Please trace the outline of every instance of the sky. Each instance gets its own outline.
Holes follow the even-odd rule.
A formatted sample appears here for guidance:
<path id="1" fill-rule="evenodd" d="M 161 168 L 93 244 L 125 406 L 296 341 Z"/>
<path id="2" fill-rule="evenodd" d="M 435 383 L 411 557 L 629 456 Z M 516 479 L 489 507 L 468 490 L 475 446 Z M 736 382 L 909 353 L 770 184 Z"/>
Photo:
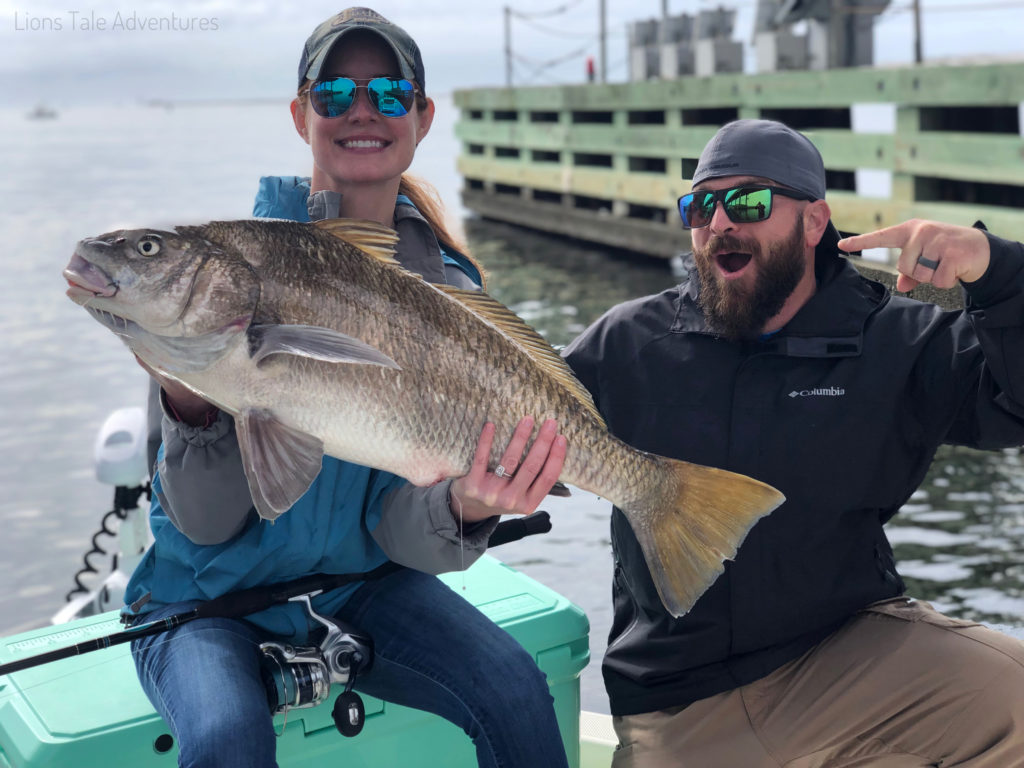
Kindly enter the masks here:
<path id="1" fill-rule="evenodd" d="M 186 0 L 174 3 L 157 0 L 55 0 L 0 0 L 0 106 L 112 104 L 154 99 L 283 98 L 295 92 L 300 48 L 314 26 L 342 8 L 337 0 L 288 3 L 278 0 Z M 505 5 L 511 1 L 514 12 L 509 29 L 515 58 L 513 84 L 544 85 L 583 81 L 587 55 L 598 59 L 599 0 L 378 0 L 372 7 L 414 35 L 424 55 L 428 94 L 448 93 L 456 88 L 505 84 Z M 1023 57 L 1024 0 L 922 0 L 923 51 L 926 60 L 976 56 Z M 664 2 L 669 14 L 691 13 L 720 6 L 711 0 L 605 0 L 608 80 L 621 82 L 627 78 L 626 26 L 633 21 L 661 16 Z M 894 0 L 875 26 L 876 63 L 882 65 L 910 63 L 913 55 L 913 18 L 910 0 Z M 725 6 L 737 9 L 734 40 L 750 41 L 756 0 L 737 0 Z"/>

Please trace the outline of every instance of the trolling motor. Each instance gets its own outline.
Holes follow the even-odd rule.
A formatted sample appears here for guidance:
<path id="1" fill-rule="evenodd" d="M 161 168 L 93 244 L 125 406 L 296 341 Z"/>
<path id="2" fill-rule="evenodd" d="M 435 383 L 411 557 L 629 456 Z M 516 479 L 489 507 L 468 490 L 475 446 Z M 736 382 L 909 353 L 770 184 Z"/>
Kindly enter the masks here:
<path id="1" fill-rule="evenodd" d="M 296 647 L 271 641 L 260 644 L 262 656 L 261 672 L 272 714 L 277 714 L 293 709 L 317 706 L 328 697 L 332 683 L 344 685 L 344 691 L 337 697 L 332 713 L 336 728 L 345 737 L 355 736 L 362 730 L 365 720 L 365 708 L 361 697 L 352 689 L 358 675 L 369 670 L 373 660 L 373 642 L 370 636 L 345 623 L 324 617 L 316 613 L 311 604 L 311 598 L 320 594 L 321 590 L 289 598 L 304 604 L 311 617 L 325 626 L 328 632 L 319 646 Z"/>
<path id="2" fill-rule="evenodd" d="M 147 427 L 145 414 L 140 407 L 121 408 L 110 414 L 98 432 L 94 447 L 95 478 L 104 484 L 114 486 L 113 508 L 102 517 L 99 529 L 91 538 L 92 548 L 82 557 L 83 567 L 74 575 L 74 586 L 65 596 L 66 604 L 51 619 L 51 624 L 61 624 L 76 618 L 96 615 L 121 606 L 124 592 L 131 575 L 149 544 L 148 510 L 138 502 L 144 494 L 149 498 L 148 469 L 146 454 Z M 110 556 L 110 573 L 91 591 L 82 580 L 87 576 L 98 574 L 97 561 L 105 556 Z M 103 536 L 115 540 L 119 545 L 117 551 L 108 551 L 100 541 Z"/>

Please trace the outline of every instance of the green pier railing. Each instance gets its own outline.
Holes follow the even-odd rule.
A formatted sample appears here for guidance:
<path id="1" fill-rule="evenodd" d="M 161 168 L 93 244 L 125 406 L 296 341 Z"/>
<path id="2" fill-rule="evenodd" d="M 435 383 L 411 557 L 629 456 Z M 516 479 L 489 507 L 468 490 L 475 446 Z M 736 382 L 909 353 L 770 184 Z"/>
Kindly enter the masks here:
<path id="1" fill-rule="evenodd" d="M 736 118 L 775 118 L 805 132 L 821 150 L 828 172 L 828 198 L 836 225 L 843 233 L 864 232 L 919 216 L 969 225 L 980 218 L 992 232 L 1024 241 L 1024 139 L 1021 126 L 1024 97 L 1024 61 L 1003 63 L 736 74 L 624 83 L 460 90 L 454 96 L 461 114 L 455 130 L 463 146 L 458 162 L 466 207 L 486 217 L 666 258 L 689 247 L 689 238 L 679 227 L 674 201 L 690 189 L 690 179 L 701 149 L 721 124 Z M 858 188 L 858 176 L 879 182 L 889 194 Z"/>

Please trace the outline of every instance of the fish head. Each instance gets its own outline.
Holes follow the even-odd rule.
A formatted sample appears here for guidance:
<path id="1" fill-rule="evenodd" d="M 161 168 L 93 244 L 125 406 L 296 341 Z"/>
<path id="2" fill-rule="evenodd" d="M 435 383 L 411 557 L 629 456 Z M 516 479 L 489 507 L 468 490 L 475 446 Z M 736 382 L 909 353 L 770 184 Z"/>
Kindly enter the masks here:
<path id="1" fill-rule="evenodd" d="M 63 274 L 69 285 L 67 295 L 106 327 L 121 337 L 137 354 L 169 371 L 176 366 L 169 360 L 158 361 L 143 351 L 156 345 L 166 351 L 169 340 L 218 338 L 221 348 L 225 339 L 245 331 L 251 320 L 260 298 L 260 282 L 249 263 L 234 251 L 202 237 L 202 228 L 180 227 L 175 231 L 141 229 L 116 231 L 80 241 Z"/>

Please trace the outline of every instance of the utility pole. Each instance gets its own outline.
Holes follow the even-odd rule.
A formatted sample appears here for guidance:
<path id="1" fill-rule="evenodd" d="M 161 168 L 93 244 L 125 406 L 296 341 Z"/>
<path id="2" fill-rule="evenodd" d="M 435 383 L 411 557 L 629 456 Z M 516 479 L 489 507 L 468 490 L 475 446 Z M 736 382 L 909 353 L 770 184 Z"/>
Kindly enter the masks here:
<path id="1" fill-rule="evenodd" d="M 921 64 L 923 60 L 922 47 L 921 22 L 921 15 L 920 0 L 913 0 L 914 28 L 914 44 L 915 64 Z"/>
<path id="2" fill-rule="evenodd" d="M 845 40 L 841 35 L 844 24 L 846 11 L 842 0 L 831 0 L 831 11 L 827 22 L 828 26 L 828 41 L 826 61 L 824 65 L 827 70 L 843 65 L 847 53 L 845 46 L 840 44 Z"/>
<path id="3" fill-rule="evenodd" d="M 606 51 L 606 0 L 599 0 L 599 27 L 600 49 L 600 82 L 603 83 L 607 82 Z"/>
<path id="4" fill-rule="evenodd" d="M 504 30 L 505 48 L 506 70 L 506 87 L 512 88 L 512 62 L 511 31 L 510 27 L 511 21 L 511 7 L 506 5 L 504 8 Z"/>

